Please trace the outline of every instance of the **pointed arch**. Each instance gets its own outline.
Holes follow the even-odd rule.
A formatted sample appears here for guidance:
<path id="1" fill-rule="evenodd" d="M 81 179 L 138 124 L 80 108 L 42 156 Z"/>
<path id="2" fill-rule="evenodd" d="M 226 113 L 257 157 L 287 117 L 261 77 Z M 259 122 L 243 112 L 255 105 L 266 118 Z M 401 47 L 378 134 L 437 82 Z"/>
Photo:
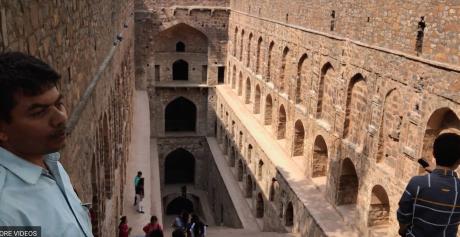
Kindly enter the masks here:
<path id="1" fill-rule="evenodd" d="M 235 167 L 236 155 L 237 154 L 236 149 L 233 145 L 230 152 L 229 163 L 230 167 Z"/>
<path id="2" fill-rule="evenodd" d="M 441 134 L 447 132 L 451 132 L 455 133 L 460 134 L 460 122 L 459 117 L 454 111 L 447 107 L 446 107 L 435 110 L 430 116 L 427 123 L 423 140 L 422 156 L 430 163 L 430 167 L 435 165 L 434 158 L 432 153 L 433 149 L 433 144 L 436 138 Z M 425 172 L 421 167 L 418 173 L 423 173 Z"/>
<path id="3" fill-rule="evenodd" d="M 287 205 L 285 217 L 285 226 L 290 227 L 292 227 L 294 223 L 294 211 L 292 202 L 289 202 Z"/>
<path id="4" fill-rule="evenodd" d="M 262 37 L 259 37 L 257 45 L 256 62 L 256 74 L 260 74 L 261 71 L 261 67 L 260 63 L 262 60 L 262 56 L 261 49 L 263 41 Z"/>
<path id="5" fill-rule="evenodd" d="M 334 69 L 330 62 L 326 62 L 323 66 L 320 73 L 320 78 L 318 90 L 318 95 L 317 106 L 316 119 L 323 119 L 327 121 L 331 121 L 327 116 L 332 112 L 329 108 L 333 105 L 331 90 L 332 90 L 333 84 L 332 78 L 334 73 Z"/>
<path id="6" fill-rule="evenodd" d="M 173 80 L 182 80 L 187 81 L 188 79 L 189 69 L 189 65 L 185 60 L 179 59 L 173 63 Z"/>
<path id="7" fill-rule="evenodd" d="M 252 198 L 253 187 L 253 183 L 252 178 L 248 173 L 246 180 L 246 198 Z"/>
<path id="8" fill-rule="evenodd" d="M 263 177 L 263 170 L 264 162 L 261 160 L 259 160 L 258 164 L 257 177 L 260 181 Z"/>
<path id="9" fill-rule="evenodd" d="M 243 163 L 241 159 L 239 159 L 238 162 L 237 178 L 239 182 L 240 180 L 240 183 L 243 179 Z"/>
<path id="10" fill-rule="evenodd" d="M 264 216 L 264 202 L 262 194 L 259 192 L 257 196 L 256 209 L 256 218 L 263 218 Z"/>
<path id="11" fill-rule="evenodd" d="M 236 67 L 234 64 L 233 68 L 232 73 L 231 85 L 232 89 L 235 89 L 236 85 Z"/>
<path id="12" fill-rule="evenodd" d="M 359 181 L 354 165 L 350 159 L 348 157 L 342 161 L 341 171 L 340 172 L 338 188 L 337 197 L 337 205 L 356 204 L 357 200 L 358 193 Z"/>
<path id="13" fill-rule="evenodd" d="M 178 41 L 176 44 L 176 52 L 185 52 L 186 47 L 184 43 L 182 41 Z"/>
<path id="14" fill-rule="evenodd" d="M 383 187 L 379 185 L 375 185 L 372 189 L 371 195 L 371 199 L 368 216 L 368 227 L 380 226 L 389 224 L 389 220 L 390 208 L 389 199 L 387 193 Z"/>
<path id="15" fill-rule="evenodd" d="M 401 108 L 403 100 L 401 95 L 397 89 L 391 89 L 386 95 L 383 104 L 383 108 L 380 122 L 380 126 L 378 140 L 378 144 L 376 162 L 379 163 L 385 162 L 389 167 L 395 167 L 396 163 L 396 155 L 392 151 L 398 149 L 398 145 L 400 133 L 403 117 L 404 108 Z"/>
<path id="16" fill-rule="evenodd" d="M 192 153 L 182 148 L 178 148 L 167 155 L 165 161 L 165 184 L 189 183 L 194 183 L 195 169 L 195 158 Z"/>
<path id="17" fill-rule="evenodd" d="M 281 105 L 279 109 L 278 116 L 277 136 L 277 139 L 284 139 L 286 136 L 286 129 L 287 117 L 286 112 L 284 108 L 284 105 Z"/>
<path id="18" fill-rule="evenodd" d="M 312 177 L 314 178 L 319 177 L 323 177 L 327 175 L 328 155 L 328 150 L 327 145 L 324 139 L 321 135 L 318 135 L 315 140 L 313 150 L 312 171 Z"/>
<path id="19" fill-rule="evenodd" d="M 290 62 L 289 57 L 289 51 L 290 51 L 288 47 L 285 47 L 283 50 L 281 62 L 280 74 L 279 76 L 280 80 L 279 81 L 279 88 L 281 92 L 286 92 L 286 81 L 288 77 L 289 70 L 288 66 L 290 65 L 286 62 Z"/>
<path id="20" fill-rule="evenodd" d="M 195 131 L 196 127 L 197 109 L 194 103 L 187 99 L 183 97 L 178 97 L 167 105 L 165 109 L 165 132 L 188 131 Z"/>
<path id="21" fill-rule="evenodd" d="M 249 35 L 248 41 L 247 52 L 248 52 L 247 55 L 246 67 L 250 68 L 251 54 L 251 45 L 253 36 L 252 31 Z"/>
<path id="22" fill-rule="evenodd" d="M 259 114 L 260 112 L 261 93 L 260 86 L 258 85 L 256 85 L 254 101 L 254 107 L 253 111 L 255 114 Z"/>
<path id="23" fill-rule="evenodd" d="M 368 92 L 366 82 L 363 76 L 359 73 L 351 78 L 348 88 L 347 93 L 345 116 L 344 128 L 343 137 L 359 147 L 362 146 L 365 133 L 362 132 L 366 130 L 367 124 L 365 120 L 367 112 L 367 94 Z"/>
<path id="24" fill-rule="evenodd" d="M 251 163 L 251 162 L 253 147 L 250 143 L 247 148 L 248 148 L 247 153 L 247 155 L 249 163 Z"/>
<path id="25" fill-rule="evenodd" d="M 306 72 L 307 71 L 303 68 L 306 64 L 306 62 L 304 62 L 308 59 L 308 55 L 305 53 L 304 53 L 299 60 L 297 67 L 296 87 L 295 90 L 295 100 L 296 104 L 300 104 L 303 102 L 302 93 L 304 91 L 302 88 L 303 84 L 302 82 L 306 81 L 306 76 L 305 78 Z"/>
<path id="26" fill-rule="evenodd" d="M 269 45 L 268 53 L 267 68 L 267 75 L 266 80 L 270 82 L 272 82 L 273 81 L 271 77 L 272 77 L 272 63 L 274 43 L 272 40 Z"/>
<path id="27" fill-rule="evenodd" d="M 304 148 L 305 130 L 302 122 L 300 119 L 295 122 L 295 126 L 294 128 L 295 132 L 294 137 L 294 147 L 293 156 L 302 156 L 304 152 Z"/>
<path id="28" fill-rule="evenodd" d="M 270 185 L 269 194 L 269 201 L 274 201 L 275 197 L 275 178 L 272 178 L 272 181 Z"/>
<path id="29" fill-rule="evenodd" d="M 242 85 L 243 78 L 241 70 L 239 73 L 238 82 L 238 95 L 241 96 L 242 94 L 242 89 L 243 83 Z"/>
<path id="30" fill-rule="evenodd" d="M 273 104 L 272 99 L 270 94 L 269 93 L 266 97 L 265 103 L 264 118 L 264 125 L 271 125 L 272 123 L 272 117 L 273 111 L 272 113 L 273 108 Z"/>
<path id="31" fill-rule="evenodd" d="M 237 47 L 237 43 L 238 31 L 238 27 L 235 27 L 234 35 L 233 40 L 233 56 L 236 57 Z"/>
<path id="32" fill-rule="evenodd" d="M 241 36 L 240 41 L 241 39 L 240 45 L 241 47 L 240 48 L 239 61 L 242 62 L 243 62 L 243 55 L 244 41 L 244 37 L 245 33 L 244 28 L 241 33 Z"/>
<path id="33" fill-rule="evenodd" d="M 245 98 L 244 102 L 246 103 L 244 104 L 248 104 L 250 103 L 251 93 L 251 82 L 249 78 L 250 77 L 247 77 L 246 82 Z"/>

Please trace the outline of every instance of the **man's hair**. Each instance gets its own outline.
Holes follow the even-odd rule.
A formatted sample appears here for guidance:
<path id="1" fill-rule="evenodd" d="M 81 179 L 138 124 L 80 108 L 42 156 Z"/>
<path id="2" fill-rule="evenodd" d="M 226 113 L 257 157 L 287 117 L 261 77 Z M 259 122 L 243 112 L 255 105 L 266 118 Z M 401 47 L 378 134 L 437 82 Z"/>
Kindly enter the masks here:
<path id="1" fill-rule="evenodd" d="M 16 105 L 17 101 L 13 100 L 16 93 L 22 93 L 27 96 L 37 96 L 56 85 L 60 78 L 60 75 L 44 62 L 32 56 L 17 52 L 9 52 L 0 54 L 0 120 L 11 122 L 11 112 Z"/>
<path id="2" fill-rule="evenodd" d="M 137 174 L 138 176 L 142 175 L 142 172 L 140 171 L 139 170 Z"/>
<path id="3" fill-rule="evenodd" d="M 436 160 L 437 165 L 445 166 L 449 167 L 455 164 L 460 158 L 460 135 L 452 133 L 444 133 L 435 139 L 433 147 L 433 154 Z"/>

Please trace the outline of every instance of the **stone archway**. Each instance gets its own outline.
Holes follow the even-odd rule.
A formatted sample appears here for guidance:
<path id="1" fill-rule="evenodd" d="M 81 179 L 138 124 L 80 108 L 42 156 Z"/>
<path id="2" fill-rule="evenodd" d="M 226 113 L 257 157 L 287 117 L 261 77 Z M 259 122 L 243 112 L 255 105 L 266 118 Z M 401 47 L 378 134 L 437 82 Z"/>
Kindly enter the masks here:
<path id="1" fill-rule="evenodd" d="M 176 215 L 180 214 L 184 210 L 188 212 L 188 213 L 192 213 L 194 211 L 194 207 L 192 202 L 186 198 L 181 196 L 176 198 L 169 203 L 166 208 L 166 215 Z"/>
<path id="2" fill-rule="evenodd" d="M 361 74 L 356 74 L 350 81 L 347 92 L 346 109 L 343 136 L 346 139 L 359 147 L 362 147 L 365 134 L 363 131 L 366 131 L 367 123 L 366 125 L 367 106 L 368 90 L 366 82 L 364 78 Z"/>
<path id="3" fill-rule="evenodd" d="M 249 77 L 246 80 L 246 87 L 245 94 L 245 98 L 244 100 L 245 104 L 249 104 L 250 103 L 251 93 L 251 83 Z"/>
<path id="4" fill-rule="evenodd" d="M 270 95 L 267 95 L 265 102 L 264 120 L 264 125 L 271 125 L 272 123 L 272 117 L 273 111 L 272 113 L 273 107 L 272 99 Z"/>
<path id="5" fill-rule="evenodd" d="M 187 81 L 188 79 L 188 74 L 189 66 L 187 62 L 183 60 L 179 59 L 181 60 L 178 60 L 173 63 L 173 80 Z"/>
<path id="6" fill-rule="evenodd" d="M 165 131 L 170 132 L 187 131 L 194 132 L 196 128 L 197 109 L 194 103 L 187 99 L 183 97 L 179 97 L 171 102 L 166 106 L 165 113 Z"/>
<path id="7" fill-rule="evenodd" d="M 247 175 L 246 182 L 246 198 L 252 198 L 253 187 L 253 183 L 252 178 L 250 175 Z"/>
<path id="8" fill-rule="evenodd" d="M 339 179 L 337 195 L 337 205 L 356 204 L 357 200 L 358 193 L 359 181 L 354 165 L 350 159 L 346 157 L 346 159 L 342 161 L 342 164 Z"/>
<path id="9" fill-rule="evenodd" d="M 167 155 L 165 161 L 165 184 L 190 183 L 194 183 L 195 169 L 195 158 L 191 153 L 186 150 L 182 148 L 178 148 Z"/>
<path id="10" fill-rule="evenodd" d="M 390 206 L 388 196 L 384 188 L 379 185 L 373 187 L 371 195 L 371 201 L 369 209 L 368 218 L 368 227 L 379 226 L 389 224 L 389 218 Z"/>
<path id="11" fill-rule="evenodd" d="M 278 117 L 277 135 L 277 139 L 284 139 L 286 136 L 286 128 L 287 118 L 285 110 L 283 105 L 281 105 L 279 110 Z"/>
<path id="12" fill-rule="evenodd" d="M 244 176 L 243 169 L 243 163 L 241 159 L 239 159 L 238 163 L 237 178 L 239 182 L 240 180 L 240 183 L 243 179 L 243 174 Z"/>
<path id="13" fill-rule="evenodd" d="M 256 218 L 263 218 L 264 216 L 264 201 L 261 193 L 258 193 L 257 197 L 256 208 Z"/>
<path id="14" fill-rule="evenodd" d="M 292 202 L 289 202 L 287 206 L 286 212 L 284 217 L 285 219 L 285 226 L 289 227 L 293 226 L 294 220 L 294 214 Z"/>
<path id="15" fill-rule="evenodd" d="M 312 171 L 312 176 L 313 178 L 318 177 L 323 177 L 327 175 L 328 153 L 328 151 L 326 143 L 323 137 L 319 135 L 319 136 L 316 137 L 313 149 Z"/>
<path id="16" fill-rule="evenodd" d="M 254 108 L 253 110 L 254 114 L 259 114 L 260 112 L 261 93 L 261 91 L 259 85 L 257 85 L 255 91 L 254 104 Z"/>
<path id="17" fill-rule="evenodd" d="M 294 139 L 293 156 L 302 156 L 304 153 L 304 144 L 305 132 L 303 124 L 301 120 L 297 120 L 295 124 L 295 126 L 294 131 L 295 131 L 294 135 Z"/>
<path id="18" fill-rule="evenodd" d="M 455 133 L 460 134 L 460 121 L 458 116 L 449 108 L 441 108 L 432 113 L 427 123 L 427 124 L 423 140 L 423 144 L 422 157 L 426 159 L 430 164 L 430 166 L 434 166 L 435 162 L 432 153 L 434 140 L 441 134 L 447 132 L 451 132 Z M 425 172 L 423 168 L 420 168 L 419 172 L 423 173 Z"/>

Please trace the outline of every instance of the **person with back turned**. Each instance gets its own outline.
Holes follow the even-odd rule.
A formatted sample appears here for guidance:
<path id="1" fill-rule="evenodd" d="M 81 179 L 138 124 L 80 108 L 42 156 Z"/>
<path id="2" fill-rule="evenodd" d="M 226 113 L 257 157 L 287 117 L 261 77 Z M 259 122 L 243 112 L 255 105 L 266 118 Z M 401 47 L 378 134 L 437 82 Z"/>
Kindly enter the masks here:
<path id="1" fill-rule="evenodd" d="M 436 167 L 432 172 L 425 175 L 412 177 L 407 186 L 399 202 L 399 208 L 397 211 L 397 217 L 399 224 L 399 235 L 406 237 L 456 237 L 460 219 L 460 181 L 455 171 L 460 163 L 460 136 L 453 133 L 445 133 L 436 138 L 433 147 L 433 154 L 436 161 Z"/>

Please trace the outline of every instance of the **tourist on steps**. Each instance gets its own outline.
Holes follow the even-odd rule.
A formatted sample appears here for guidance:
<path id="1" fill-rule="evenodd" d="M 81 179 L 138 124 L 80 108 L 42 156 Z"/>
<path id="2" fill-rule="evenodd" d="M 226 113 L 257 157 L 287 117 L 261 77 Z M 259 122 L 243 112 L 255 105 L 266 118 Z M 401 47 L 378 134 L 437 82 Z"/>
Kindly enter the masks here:
<path id="1" fill-rule="evenodd" d="M 143 227 L 143 231 L 147 234 L 144 236 L 149 237 L 163 237 L 163 232 L 162 227 L 158 222 L 158 220 L 156 216 L 152 216 L 149 223 L 145 226 Z"/>
<path id="2" fill-rule="evenodd" d="M 132 229 L 128 225 L 128 221 L 126 216 L 122 216 L 120 220 L 119 229 L 119 237 L 128 237 Z"/>
<path id="3" fill-rule="evenodd" d="M 138 171 L 137 174 L 134 179 L 135 196 L 134 201 L 134 207 L 137 203 L 136 188 L 142 176 L 142 172 L 140 171 Z"/>
<path id="4" fill-rule="evenodd" d="M 407 186 L 400 200 L 397 215 L 400 227 L 399 232 L 400 236 L 423 237 L 456 237 L 460 218 L 460 181 L 455 171 L 460 163 L 460 136 L 452 133 L 446 133 L 441 135 L 434 141 L 433 150 L 433 154 L 436 161 L 436 167 L 432 172 L 425 175 L 412 177 Z"/>
<path id="5" fill-rule="evenodd" d="M 137 206 L 136 208 L 138 213 L 144 213 L 143 207 L 144 189 L 144 178 L 140 178 L 140 179 L 137 186 L 136 187 L 136 196 Z"/>
<path id="6" fill-rule="evenodd" d="M 59 161 L 61 156 L 58 151 L 64 147 L 66 138 L 66 129 L 67 115 L 63 97 L 57 86 L 61 76 L 44 62 L 34 57 L 17 52 L 0 53 L 0 202 L 0 226 L 41 226 L 41 237 L 61 237 L 65 236 L 80 237 L 93 237 L 88 210 L 83 204 L 74 191 L 71 181 L 66 171 Z"/>

